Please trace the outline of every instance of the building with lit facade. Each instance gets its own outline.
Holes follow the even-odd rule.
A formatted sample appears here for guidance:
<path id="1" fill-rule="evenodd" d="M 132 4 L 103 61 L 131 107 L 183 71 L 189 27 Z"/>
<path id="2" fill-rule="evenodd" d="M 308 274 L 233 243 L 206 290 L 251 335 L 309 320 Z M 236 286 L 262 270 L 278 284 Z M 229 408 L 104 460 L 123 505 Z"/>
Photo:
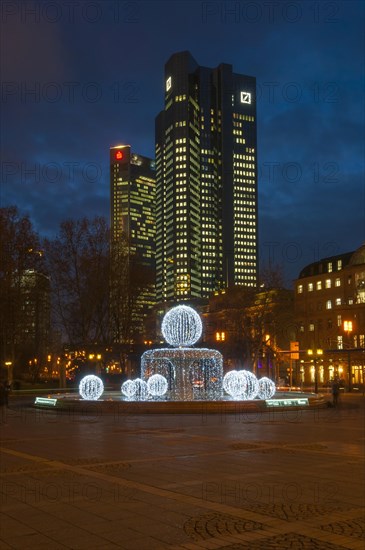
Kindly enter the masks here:
<path id="1" fill-rule="evenodd" d="M 155 302 L 155 160 L 133 153 L 130 145 L 119 145 L 110 148 L 111 246 L 112 267 L 111 296 L 111 323 L 115 341 L 121 343 L 133 343 L 143 338 L 143 322 L 148 310 Z"/>
<path id="2" fill-rule="evenodd" d="M 256 133 L 256 82 L 254 77 L 234 73 L 231 65 L 223 64 L 214 69 L 199 66 L 188 51 L 171 55 L 165 66 L 165 97 L 164 110 L 156 117 L 156 292 L 158 302 L 189 300 L 195 298 L 207 298 L 214 291 L 234 285 L 257 286 L 257 263 L 258 238 L 257 215 L 257 156 Z"/>
<path id="3" fill-rule="evenodd" d="M 36 379 L 42 373 L 42 369 L 45 367 L 50 343 L 51 329 L 51 311 L 50 288 L 50 281 L 49 277 L 33 269 L 28 269 L 23 272 L 20 279 L 19 311 L 16 330 L 14 336 L 13 343 L 15 354 L 14 376 L 20 376 L 27 372 Z"/>
<path id="4" fill-rule="evenodd" d="M 297 336 L 301 352 L 301 370 L 304 383 L 313 382 L 316 373 L 319 384 L 324 384 L 335 377 L 342 378 L 348 387 L 364 383 L 365 349 L 365 244 L 355 251 L 323 259 L 304 267 L 295 283 L 295 315 L 297 327 Z"/>

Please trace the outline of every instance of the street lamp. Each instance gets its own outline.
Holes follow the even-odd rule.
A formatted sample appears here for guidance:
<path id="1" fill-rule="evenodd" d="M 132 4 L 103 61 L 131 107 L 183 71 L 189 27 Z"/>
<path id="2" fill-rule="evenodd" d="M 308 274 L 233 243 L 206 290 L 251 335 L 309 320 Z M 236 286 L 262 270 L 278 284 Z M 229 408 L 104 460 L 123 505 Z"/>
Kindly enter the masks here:
<path id="1" fill-rule="evenodd" d="M 307 349 L 307 354 L 312 357 L 313 357 L 314 365 L 314 371 L 315 393 L 318 393 L 318 378 L 317 363 L 318 357 L 322 356 L 323 354 L 323 350 L 321 349 L 311 350 L 313 349 Z"/>
<path id="2" fill-rule="evenodd" d="M 344 331 L 347 333 L 348 345 L 348 389 L 350 393 L 352 390 L 352 379 L 351 358 L 351 333 L 353 329 L 353 322 L 349 320 L 345 320 L 343 324 Z"/>

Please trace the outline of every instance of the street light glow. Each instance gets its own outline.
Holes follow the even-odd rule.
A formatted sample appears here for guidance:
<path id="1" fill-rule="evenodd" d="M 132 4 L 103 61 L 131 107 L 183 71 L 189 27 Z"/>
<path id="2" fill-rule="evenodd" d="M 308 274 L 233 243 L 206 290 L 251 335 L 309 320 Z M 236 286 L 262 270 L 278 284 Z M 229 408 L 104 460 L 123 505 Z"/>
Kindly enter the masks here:
<path id="1" fill-rule="evenodd" d="M 349 321 L 345 320 L 344 323 L 344 331 L 349 333 L 352 332 L 353 328 L 353 324 L 352 321 Z"/>

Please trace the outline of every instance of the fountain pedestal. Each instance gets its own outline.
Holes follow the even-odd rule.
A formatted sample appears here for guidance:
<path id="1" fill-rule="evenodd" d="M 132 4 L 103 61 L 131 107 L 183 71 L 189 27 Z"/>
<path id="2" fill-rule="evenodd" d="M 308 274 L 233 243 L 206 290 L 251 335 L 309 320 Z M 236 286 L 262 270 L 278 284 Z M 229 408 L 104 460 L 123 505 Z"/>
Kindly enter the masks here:
<path id="1" fill-rule="evenodd" d="M 147 380 L 151 376 L 155 374 L 159 374 L 165 377 L 168 383 L 169 395 L 171 399 L 184 401 L 198 399 L 205 399 L 214 400 L 221 399 L 222 395 L 223 363 L 223 357 L 219 351 L 203 348 L 181 347 L 179 348 L 165 348 L 146 351 L 142 356 L 141 361 L 141 375 L 142 379 Z"/>

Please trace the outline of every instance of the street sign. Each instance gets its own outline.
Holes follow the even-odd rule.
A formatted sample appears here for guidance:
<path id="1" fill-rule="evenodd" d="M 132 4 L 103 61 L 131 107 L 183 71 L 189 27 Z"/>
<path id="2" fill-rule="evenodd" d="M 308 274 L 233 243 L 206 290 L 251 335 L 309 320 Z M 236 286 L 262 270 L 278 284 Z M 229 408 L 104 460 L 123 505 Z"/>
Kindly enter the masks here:
<path id="1" fill-rule="evenodd" d="M 295 341 L 291 341 L 293 342 L 290 342 L 290 356 L 292 360 L 298 360 L 299 358 L 299 342 Z"/>

